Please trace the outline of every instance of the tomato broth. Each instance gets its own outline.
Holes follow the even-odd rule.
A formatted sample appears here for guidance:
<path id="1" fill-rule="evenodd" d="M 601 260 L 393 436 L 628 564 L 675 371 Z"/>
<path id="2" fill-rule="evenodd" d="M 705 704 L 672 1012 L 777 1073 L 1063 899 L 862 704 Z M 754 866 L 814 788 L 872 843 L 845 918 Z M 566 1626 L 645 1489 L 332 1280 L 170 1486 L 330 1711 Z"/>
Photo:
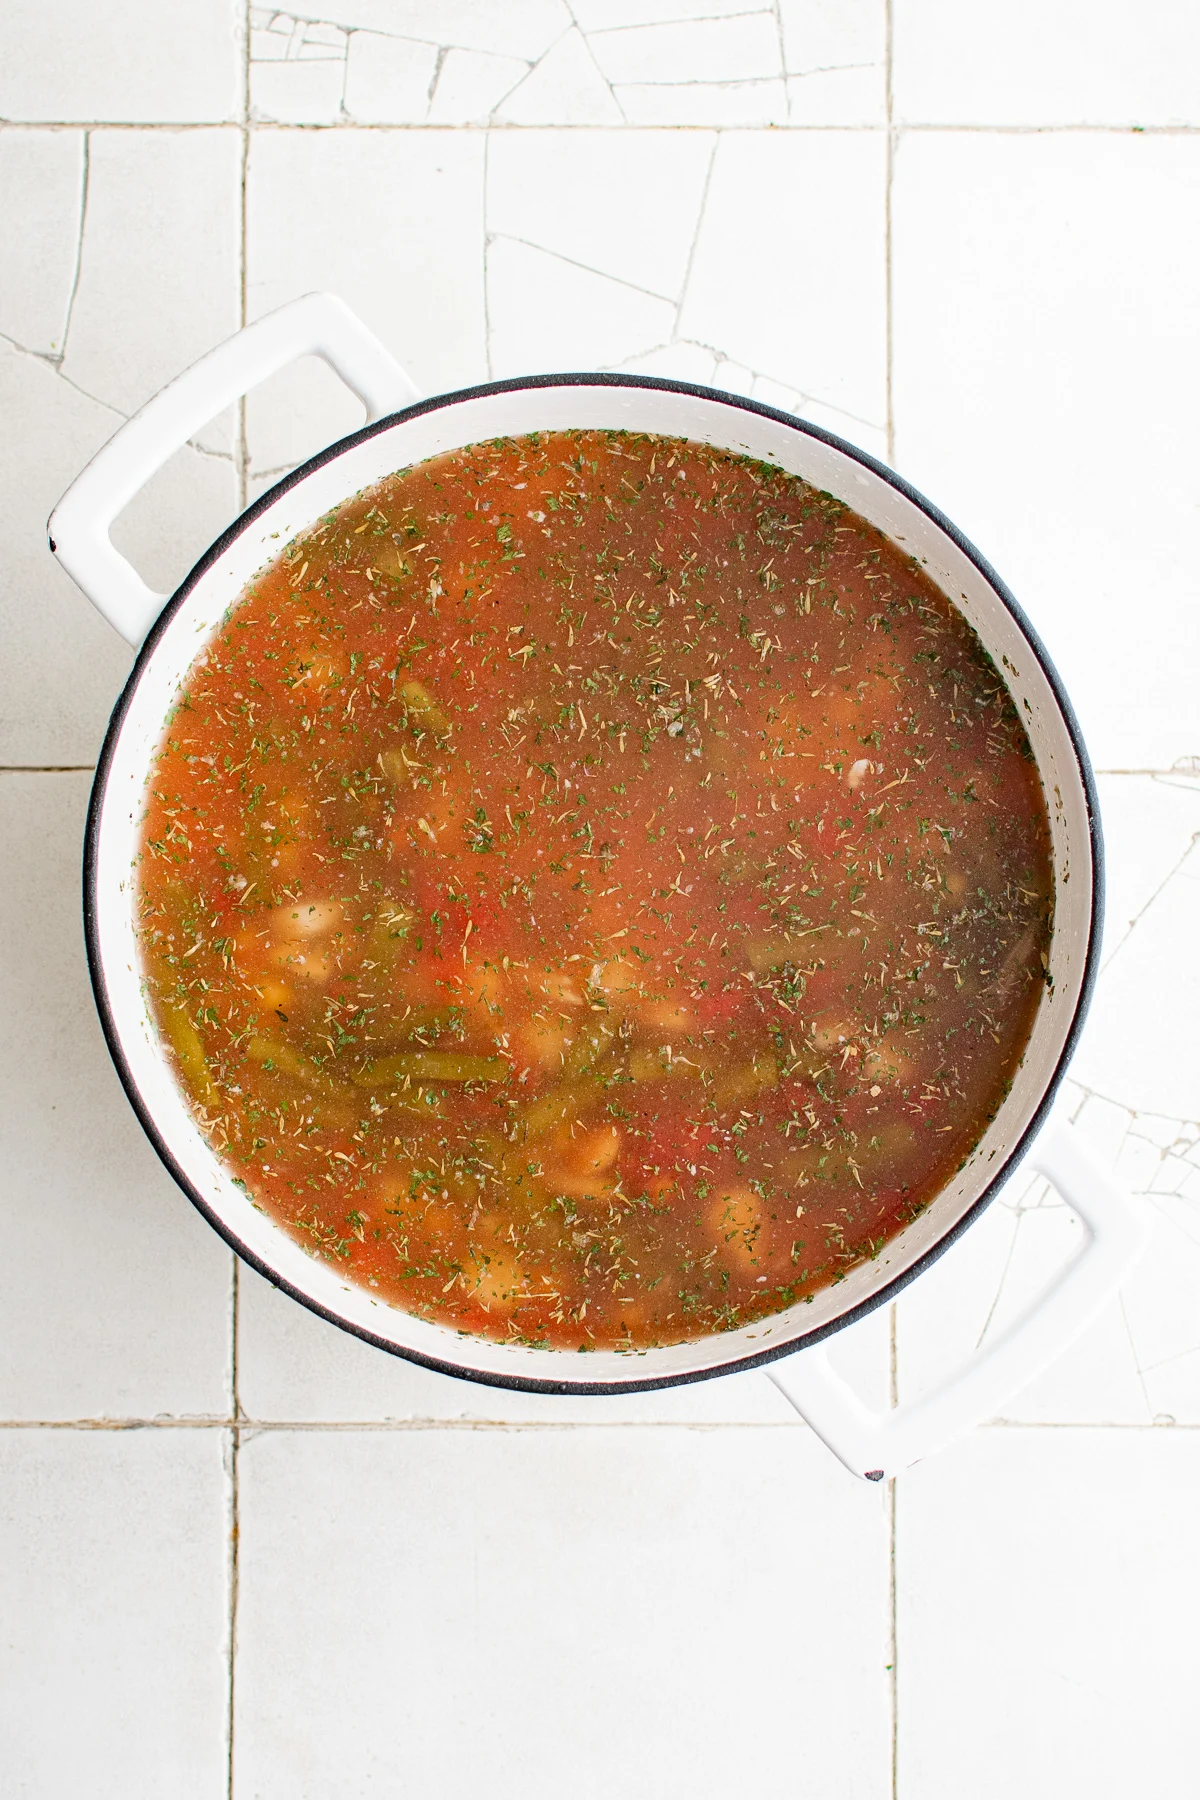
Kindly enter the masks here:
<path id="1" fill-rule="evenodd" d="M 962 1166 L 1009 1089 L 1045 983 L 1053 894 L 1047 813 L 1030 747 L 1003 681 L 963 617 L 914 562 L 842 503 L 776 468 L 686 440 L 582 430 L 477 444 L 400 472 L 322 519 L 254 580 L 192 665 L 151 771 L 137 874 L 138 927 L 150 1004 L 203 1133 L 256 1203 L 308 1249 L 398 1308 L 470 1332 L 558 1348 L 643 1348 L 739 1327 L 810 1296 L 880 1250 Z"/>

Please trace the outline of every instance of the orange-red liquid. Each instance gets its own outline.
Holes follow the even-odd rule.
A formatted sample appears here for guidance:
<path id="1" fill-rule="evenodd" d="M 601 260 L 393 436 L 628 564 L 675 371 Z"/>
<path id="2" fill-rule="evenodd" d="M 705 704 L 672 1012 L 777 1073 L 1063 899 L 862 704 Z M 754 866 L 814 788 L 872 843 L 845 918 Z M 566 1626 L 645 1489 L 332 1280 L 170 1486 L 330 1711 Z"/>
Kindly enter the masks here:
<path id="1" fill-rule="evenodd" d="M 475 446 L 394 476 L 294 543 L 255 581 L 192 669 L 149 782 L 138 879 L 141 935 L 152 1002 L 205 1131 L 256 1200 L 307 1247 L 400 1308 L 468 1330 L 562 1347 L 648 1346 L 736 1327 L 811 1294 L 878 1249 L 936 1193 L 977 1142 L 1021 1058 L 1041 990 L 1053 899 L 1047 821 L 1036 770 L 1004 685 L 961 615 L 892 544 L 836 501 L 775 470 L 694 443 L 584 431 Z"/>

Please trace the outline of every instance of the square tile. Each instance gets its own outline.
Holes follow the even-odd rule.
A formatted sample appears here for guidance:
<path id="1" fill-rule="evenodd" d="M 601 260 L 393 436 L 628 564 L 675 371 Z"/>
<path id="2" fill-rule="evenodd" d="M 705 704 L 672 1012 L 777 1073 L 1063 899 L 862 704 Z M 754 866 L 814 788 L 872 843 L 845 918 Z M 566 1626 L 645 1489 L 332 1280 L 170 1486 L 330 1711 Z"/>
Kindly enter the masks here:
<path id="1" fill-rule="evenodd" d="M 719 1433 L 651 1428 L 635 1431 L 272 1432 L 247 1436 L 238 1462 L 241 1530 L 234 1789 L 267 1800 L 394 1791 L 399 1769 L 406 1788 L 458 1800 L 477 1793 L 483 1769 L 497 1792 L 547 1800 L 567 1783 L 580 1800 L 620 1793 L 669 1795 L 799 1791 L 880 1800 L 891 1793 L 886 1686 L 888 1565 L 885 1496 L 850 1479 L 807 1433 L 753 1428 Z"/>
<path id="2" fill-rule="evenodd" d="M 0 199 L 6 224 L 5 270 L 0 293 L 0 333 L 26 349 L 48 357 L 61 354 L 78 261 L 86 159 L 84 133 L 76 131 L 17 130 L 6 130 L 0 138 Z"/>
<path id="3" fill-rule="evenodd" d="M 5 1344 L 0 1360 L 0 1419 L 49 1420 L 227 1414 L 229 1404 L 230 1254 L 167 1176 L 128 1108 L 100 1032 L 86 973 L 80 916 L 79 869 L 88 779 L 82 775 L 6 774 L 0 776 L 4 942 L 21 948 L 0 963 L 0 1011 L 4 1018 L 0 1155 L 6 1176 L 1 1199 L 6 1253 L 0 1268 L 0 1316 Z"/>
<path id="4" fill-rule="evenodd" d="M 725 17 L 696 17 L 686 21 L 640 25 L 621 29 L 593 29 L 588 36 L 588 45 L 603 75 L 613 84 L 657 82 L 671 85 L 761 79 L 783 74 L 778 19 L 770 9 Z"/>
<path id="5" fill-rule="evenodd" d="M 108 717 L 133 655 L 57 564 L 47 548 L 45 521 L 64 490 L 120 423 L 120 416 L 69 386 L 49 362 L 0 342 L 0 413 L 21 426 L 0 435 L 0 479 L 6 502 L 0 525 L 0 548 L 6 577 L 0 597 L 6 652 L 0 667 L 0 765 L 29 764 L 47 767 L 94 762 Z"/>
<path id="6" fill-rule="evenodd" d="M 233 119 L 240 115 L 242 94 L 241 7 L 232 0 L 194 0 L 184 8 L 165 7 L 156 0 L 114 0 L 100 8 L 84 0 L 7 0 L 0 23 L 0 117 L 18 121 L 205 122 Z"/>
<path id="7" fill-rule="evenodd" d="M 419 123 L 425 120 L 438 71 L 439 51 L 435 45 L 358 30 L 350 36 L 344 106 L 349 117 L 365 122 L 396 123 Z"/>
<path id="8" fill-rule="evenodd" d="M 750 126 L 785 125 L 789 122 L 788 86 L 780 77 L 754 80 L 704 83 L 634 83 L 614 86 L 613 95 L 630 125 L 699 126 Z"/>
<path id="9" fill-rule="evenodd" d="M 1195 1497 L 1200 1476 L 1200 1442 L 1194 1434 L 1169 1431 L 1045 1431 L 992 1429 L 900 1477 L 896 1495 L 897 1569 L 898 1791 L 930 1800 L 1009 1800 L 1013 1793 L 1044 1800 L 1067 1794 L 1119 1800 L 1130 1794 L 1183 1795 L 1191 1791 L 1200 1750 L 1200 1716 L 1193 1701 L 1200 1672 L 1193 1625 L 1200 1600 L 1200 1560 L 1195 1529 Z"/>
<path id="10" fill-rule="evenodd" d="M 505 0 L 502 7 L 475 0 L 322 0 L 321 18 L 352 29 L 368 30 L 449 47 L 457 47 L 536 60 L 572 25 L 572 15 L 564 0 Z"/>
<path id="11" fill-rule="evenodd" d="M 623 121 L 622 111 L 586 39 L 574 26 L 554 42 L 524 80 L 514 86 L 493 114 L 497 122 L 526 125 L 620 125 Z"/>
<path id="12" fill-rule="evenodd" d="M 130 414 L 200 355 L 237 330 L 240 315 L 239 226 L 242 147 L 240 133 L 229 128 L 206 131 L 96 131 L 89 134 L 86 208 L 78 280 L 62 364 L 62 374 L 85 392 L 120 413 Z M 197 440 L 212 450 L 230 451 L 232 443 L 228 421 L 201 431 Z"/>
<path id="13" fill-rule="evenodd" d="M 252 60 L 250 67 L 250 101 L 253 120 L 302 125 L 332 124 L 342 119 L 346 80 L 346 58 L 344 52 L 341 57 L 316 60 Z"/>
<path id="14" fill-rule="evenodd" d="M 139 1431 L 11 1430 L 4 1432 L 0 1460 L 0 1718 L 5 1793 L 47 1800 L 127 1800 L 134 1795 L 170 1795 L 173 1800 L 223 1800 L 227 1793 L 228 1485 L 222 1459 L 224 1433 L 213 1430 L 144 1429 Z"/>
<path id="15" fill-rule="evenodd" d="M 520 58 L 470 50 L 453 48 L 444 53 L 429 103 L 428 120 L 430 124 L 477 124 L 485 121 L 530 71 L 530 65 Z"/>
<path id="16" fill-rule="evenodd" d="M 710 346 L 754 372 L 863 422 L 881 427 L 886 419 L 886 267 L 884 251 L 886 147 L 881 133 L 830 132 L 821 136 L 731 132 L 720 136 L 679 321 L 679 336 Z"/>
<path id="17" fill-rule="evenodd" d="M 1059 0 L 1051 7 L 1032 0 L 989 0 L 966 9 L 952 0 L 896 0 L 894 19 L 894 83 L 897 117 L 903 121 L 961 124 L 1039 125 L 1044 124 L 1190 125 L 1200 121 L 1200 15 L 1189 0 L 1158 0 L 1135 10 L 1117 0 Z"/>
<path id="18" fill-rule="evenodd" d="M 789 123 L 798 126 L 882 126 L 887 120 L 887 82 L 885 65 L 879 64 L 819 69 L 803 74 L 788 76 Z"/>
<path id="19" fill-rule="evenodd" d="M 45 519 L 71 481 L 129 413 L 211 344 L 235 330 L 239 314 L 238 229 L 240 141 L 236 130 L 135 131 L 7 131 L 0 146 L 0 179 L 10 183 L 10 279 L 0 308 L 5 329 L 29 355 L 7 344 L 0 351 L 6 416 L 21 422 L 0 448 L 6 497 L 3 552 L 8 579 L 3 598 L 8 653 L 0 679 L 0 763 L 59 767 L 94 761 L 109 710 L 128 667 L 130 653 L 53 561 L 46 544 Z M 118 523 L 115 539 L 149 579 L 168 591 L 238 508 L 231 419 L 215 420 Z"/>
<path id="20" fill-rule="evenodd" d="M 1108 963 L 1165 883 L 1179 870 L 1200 837 L 1200 779 L 1179 774 L 1172 776 L 1100 776 L 1101 822 L 1106 846 L 1106 899 L 1104 933 L 1104 962 Z"/>
<path id="21" fill-rule="evenodd" d="M 884 65 L 887 54 L 887 0 L 778 0 L 786 69 L 792 76 Z"/>
<path id="22" fill-rule="evenodd" d="M 61 768 L 94 763 L 114 703 L 128 672 L 133 653 L 54 560 L 47 546 L 45 521 L 64 491 L 120 424 L 123 415 L 80 392 L 47 360 L 0 344 L 0 411 L 24 424 L 0 440 L 0 477 L 7 503 L 0 527 L 0 539 L 7 578 L 1 600 L 7 652 L 0 668 L 0 761 L 1 765 Z M 151 583 L 168 592 L 237 510 L 237 478 L 232 458 L 184 448 L 115 523 L 113 540 Z"/>
<path id="23" fill-rule="evenodd" d="M 676 307 L 669 301 L 555 255 L 500 236 L 489 243 L 487 255 L 488 348 L 490 373 L 495 377 L 615 367 L 669 342 L 675 325 Z"/>
<path id="24" fill-rule="evenodd" d="M 579 25 L 586 33 L 668 23 L 683 20 L 723 18 L 744 14 L 760 13 L 764 10 L 762 0 L 704 0 L 701 10 L 697 12 L 696 0 L 572 0 L 572 11 Z"/>
<path id="25" fill-rule="evenodd" d="M 1200 969 L 1184 949 L 1200 941 L 1200 846 L 1198 842 L 1113 952 L 1098 985 L 1088 1025 L 1073 1064 L 1073 1075 L 1083 1085 L 1138 1112 L 1160 1113 L 1179 1120 L 1200 1116 Z"/>
<path id="26" fill-rule="evenodd" d="M 275 130 L 255 135 L 248 170 L 247 270 L 249 314 L 253 319 L 307 290 L 328 290 L 340 294 L 391 349 L 424 392 L 465 385 L 486 375 L 484 304 L 484 134 L 460 131 L 384 132 L 346 128 L 333 132 Z M 323 365 L 301 365 L 255 391 L 247 401 L 247 428 L 253 471 L 287 468 L 362 423 L 362 407 Z M 315 214 L 325 221 L 320 234 L 310 228 Z"/>
<path id="27" fill-rule="evenodd" d="M 708 133 L 574 131 L 568 134 L 534 131 L 492 134 L 488 145 L 487 226 L 489 234 L 514 239 L 663 299 L 677 300 L 685 277 L 716 139 Z"/>
<path id="28" fill-rule="evenodd" d="M 894 403 L 898 464 L 980 547 L 1016 592 L 1055 659 L 1080 715 L 1095 763 L 1102 769 L 1163 768 L 1198 749 L 1194 670 L 1200 663 L 1200 632 L 1189 521 L 1194 514 L 1193 421 L 1200 403 L 1200 369 L 1194 351 L 1200 256 L 1179 223 L 1200 205 L 1200 142 L 1190 137 L 1071 133 L 1041 134 L 905 133 L 897 154 L 893 193 Z"/>

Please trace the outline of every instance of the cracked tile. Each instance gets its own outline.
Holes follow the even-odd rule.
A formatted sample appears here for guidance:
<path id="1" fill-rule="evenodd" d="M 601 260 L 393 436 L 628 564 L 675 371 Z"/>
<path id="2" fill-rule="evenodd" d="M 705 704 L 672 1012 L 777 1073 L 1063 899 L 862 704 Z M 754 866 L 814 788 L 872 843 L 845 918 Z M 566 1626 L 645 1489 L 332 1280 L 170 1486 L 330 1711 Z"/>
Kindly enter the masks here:
<path id="1" fill-rule="evenodd" d="M 806 135 L 727 133 L 719 141 L 687 291 L 680 309 L 679 336 L 714 345 L 762 376 L 861 419 L 882 422 L 886 418 L 884 215 L 886 162 L 884 138 L 873 133 L 830 133 L 818 141 Z M 781 222 L 781 196 L 788 196 Z"/>
<path id="2" fill-rule="evenodd" d="M 470 124 L 484 122 L 530 71 L 530 64 L 510 56 L 453 48 L 445 52 L 430 103 L 428 117 L 431 124 Z"/>
<path id="3" fill-rule="evenodd" d="M 786 71 L 794 76 L 873 64 L 882 67 L 885 63 L 887 30 L 886 0 L 779 0 Z"/>
<path id="4" fill-rule="evenodd" d="M 514 1771 L 499 1788 L 542 1796 L 560 1789 L 566 1768 L 580 1800 L 616 1793 L 667 1794 L 789 1790 L 801 1744 L 809 1789 L 883 1800 L 890 1757 L 883 1658 L 888 1576 L 884 1496 L 845 1475 L 806 1431 L 709 1432 L 647 1427 L 635 1431 L 339 1433 L 336 1450 L 312 1432 L 251 1435 L 239 1458 L 241 1532 L 234 1791 L 266 1797 L 393 1791 L 398 1766 L 411 1789 L 458 1799 L 478 1789 L 481 1769 Z M 712 1724 L 714 1694 L 728 1720 L 753 1719 L 752 1732 Z M 328 1726 L 329 1694 L 337 1695 L 338 1729 Z M 528 1730 L 530 1694 L 536 1694 L 537 1730 Z M 296 1581 L 298 1566 L 321 1577 Z"/>
<path id="5" fill-rule="evenodd" d="M 516 86 L 496 110 L 495 117 L 499 122 L 529 125 L 571 123 L 581 125 L 622 123 L 622 113 L 582 34 L 574 26 L 553 45 L 525 79 Z"/>
<path id="6" fill-rule="evenodd" d="M 616 85 L 612 91 L 630 124 L 740 126 L 786 124 L 789 116 L 786 84 L 780 79 L 717 83 Z"/>
<path id="7" fill-rule="evenodd" d="M 482 51 L 535 61 L 573 24 L 572 15 L 564 0 L 503 0 L 502 6 L 482 0 L 321 0 L 322 18 L 353 29 L 365 29 L 418 40 L 437 45 Z"/>
<path id="8" fill-rule="evenodd" d="M 1200 841 L 1177 873 L 1161 890 L 1109 962 L 1099 982 L 1088 1025 L 1071 1071 L 1080 1083 L 1138 1110 L 1183 1119 L 1200 1115 L 1200 966 L 1189 950 L 1200 938 L 1200 889 L 1185 877 L 1189 866 L 1200 869 Z"/>
<path id="9" fill-rule="evenodd" d="M 249 83 L 251 114 L 253 118 L 300 124 L 332 123 L 341 118 L 349 34 L 339 26 L 320 24 L 271 10 L 250 12 Z"/>
<path id="10" fill-rule="evenodd" d="M 675 315 L 674 305 L 544 251 L 504 238 L 494 238 L 489 245 L 487 269 L 491 370 L 496 377 L 535 372 L 609 367 L 663 341 L 671 332 Z"/>
<path id="11" fill-rule="evenodd" d="M 0 1465 L 0 1603 L 6 1623 L 0 1647 L 0 1737 L 5 1745 L 6 1791 L 48 1799 L 85 1794 L 94 1800 L 160 1793 L 176 1800 L 215 1800 L 226 1793 L 228 1487 L 222 1463 L 224 1434 L 217 1431 L 24 1431 L 5 1432 Z"/>
<path id="12" fill-rule="evenodd" d="M 183 9 L 162 5 L 159 0 L 116 0 L 99 7 L 87 0 L 8 0 L 0 14 L 0 117 L 10 121 L 149 122 L 184 123 L 221 122 L 239 117 L 242 101 L 241 8 L 236 0 L 194 0 Z"/>
<path id="13" fill-rule="evenodd" d="M 1168 768 L 1181 756 L 1199 753 L 1194 671 L 1200 663 L 1200 609 L 1194 605 L 1194 558 L 1185 521 L 1195 514 L 1194 419 L 1200 407 L 1200 366 L 1194 353 L 1200 262 L 1192 236 L 1178 227 L 1200 204 L 1200 141 L 1190 137 L 1072 133 L 1016 134 L 905 133 L 897 152 L 893 188 L 894 403 L 899 467 L 977 543 L 1013 588 L 1054 657 L 1075 704 L 1095 763 L 1102 768 Z M 1136 596 L 1138 629 L 1129 632 L 1130 597 Z M 1137 441 L 1136 456 L 1120 456 L 1122 441 Z"/>
<path id="14" fill-rule="evenodd" d="M 252 9 L 250 13 L 249 62 L 316 60 L 339 61 L 346 59 L 347 32 L 339 26 L 318 23 L 283 12 Z"/>
<path id="15" fill-rule="evenodd" d="M 437 49 L 429 44 L 357 30 L 350 37 L 346 77 L 345 108 L 348 117 L 370 123 L 421 123 L 427 115 L 439 58 Z"/>
<path id="16" fill-rule="evenodd" d="M 296 125 L 335 124 L 341 117 L 346 75 L 344 60 L 307 62 L 265 62 L 252 64 L 250 78 L 251 108 L 253 119 Z"/>
<path id="17" fill-rule="evenodd" d="M 247 263 L 249 311 L 253 318 L 307 290 L 326 289 L 339 293 L 387 344 L 423 391 L 434 392 L 482 379 L 486 372 L 483 278 L 483 134 L 431 130 L 392 134 L 344 128 L 335 132 L 274 131 L 255 137 L 247 180 Z M 310 361 L 265 384 L 247 400 L 247 429 L 254 470 L 283 470 L 361 423 L 362 408 L 323 365 Z M 314 213 L 325 221 L 319 236 L 310 229 Z"/>
<path id="18" fill-rule="evenodd" d="M 881 65 L 820 70 L 788 77 L 787 84 L 790 124 L 808 126 L 880 126 L 886 123 L 886 69 Z"/>
<path id="19" fill-rule="evenodd" d="M 6 500 L 0 524 L 0 554 L 6 575 L 0 596 L 6 653 L 0 665 L 0 763 L 46 765 L 89 763 L 95 760 L 112 705 L 128 672 L 132 653 L 88 602 L 46 549 L 45 520 L 64 490 L 115 429 L 120 417 L 71 386 L 48 362 L 0 343 L 0 417 L 21 421 L 21 430 L 0 432 L 0 480 Z"/>
<path id="20" fill-rule="evenodd" d="M 1 1208 L 6 1255 L 0 1268 L 0 1314 L 5 1320 L 6 1350 L 0 1365 L 0 1419 L 224 1415 L 228 1405 L 231 1255 L 167 1176 L 124 1100 L 96 1019 L 84 958 L 79 897 L 79 858 L 90 779 L 85 774 L 0 774 L 4 941 L 21 949 L 0 964 L 4 1033 L 0 1157 L 6 1174 Z"/>
<path id="21" fill-rule="evenodd" d="M 664 298 L 677 299 L 685 275 L 715 141 L 707 134 L 575 132 L 563 135 L 542 132 L 494 133 L 489 144 L 487 208 L 488 232 L 517 239 Z"/>
<path id="22" fill-rule="evenodd" d="M 197 357 L 237 329 L 239 320 L 238 225 L 241 145 L 235 129 L 185 132 L 95 131 L 90 134 L 88 196 L 78 283 L 62 367 L 64 374 L 91 395 L 124 415 L 133 411 Z M 232 423 L 227 417 L 204 428 L 197 441 L 215 450 L 232 448 Z"/>
<path id="23" fill-rule="evenodd" d="M 752 397 L 782 410 L 791 412 L 875 456 L 882 461 L 887 461 L 887 435 L 885 427 L 855 417 L 835 407 L 825 405 L 808 395 L 800 394 L 768 377 L 756 375 L 750 390 Z"/>
<path id="24" fill-rule="evenodd" d="M 1161 0 L 1155 5 L 1133 11 L 1120 0 L 1063 0 L 1049 8 L 1035 0 L 990 0 L 967 11 L 952 0 L 897 0 L 894 30 L 896 115 L 904 121 L 1009 125 L 1070 124 L 1186 125 L 1200 123 L 1200 12 L 1187 0 Z"/>
<path id="25" fill-rule="evenodd" d="M 782 75 L 779 27 L 774 11 L 761 11 L 720 18 L 694 18 L 683 22 L 648 25 L 625 29 L 591 30 L 587 40 L 604 76 L 611 82 L 624 84 L 654 82 L 677 84 L 748 80 Z"/>
<path id="26" fill-rule="evenodd" d="M 1106 858 L 1106 902 L 1104 958 L 1106 964 L 1114 958 L 1137 920 L 1164 884 L 1178 869 L 1200 837 L 1200 780 L 1143 776 L 1100 775 L 1101 821 L 1106 840 L 1111 838 L 1118 851 Z"/>
<path id="27" fill-rule="evenodd" d="M 613 366 L 620 370 L 712 386 L 718 355 L 711 348 L 685 341 L 677 341 L 658 345 L 649 350 L 631 356 Z"/>
<path id="28" fill-rule="evenodd" d="M 86 154 L 84 134 L 74 131 L 31 131 L 11 129 L 0 134 L 0 205 L 5 223 L 5 260 L 0 285 L 0 333 L 32 352 L 60 357 L 76 274 Z"/>
<path id="29" fill-rule="evenodd" d="M 764 10 L 763 0 L 572 0 L 572 10 L 579 26 L 586 32 L 722 17 L 759 13 Z"/>
<path id="30" fill-rule="evenodd" d="M 1184 1795 L 1191 1788 L 1200 1747 L 1193 1622 L 1200 1602 L 1200 1567 L 1195 1552 L 1195 1496 L 1200 1478 L 1200 1438 L 1187 1433 L 1013 1430 L 985 1432 L 902 1475 L 897 1485 L 897 1633 L 899 1791 L 929 1800 L 1010 1800 L 1011 1795 Z"/>

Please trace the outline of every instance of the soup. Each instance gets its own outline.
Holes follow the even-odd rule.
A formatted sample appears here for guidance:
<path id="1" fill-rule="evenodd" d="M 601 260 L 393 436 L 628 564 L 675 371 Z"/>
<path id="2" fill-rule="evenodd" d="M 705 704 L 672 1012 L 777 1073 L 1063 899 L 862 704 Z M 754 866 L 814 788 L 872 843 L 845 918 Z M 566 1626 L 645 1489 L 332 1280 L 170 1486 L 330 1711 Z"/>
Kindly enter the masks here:
<path id="1" fill-rule="evenodd" d="M 927 1205 L 973 1150 L 1011 1084 L 1045 983 L 1053 893 L 1046 808 L 1028 742 L 1002 679 L 964 619 L 912 561 L 842 503 L 778 469 L 686 440 L 582 430 L 478 444 L 400 472 L 323 519 L 260 573 L 192 664 L 151 770 L 137 872 L 138 927 L 149 1003 L 202 1131 L 255 1203 L 308 1249 L 390 1304 L 457 1329 L 554 1348 L 646 1348 L 740 1327 L 809 1297 L 879 1250 Z"/>

